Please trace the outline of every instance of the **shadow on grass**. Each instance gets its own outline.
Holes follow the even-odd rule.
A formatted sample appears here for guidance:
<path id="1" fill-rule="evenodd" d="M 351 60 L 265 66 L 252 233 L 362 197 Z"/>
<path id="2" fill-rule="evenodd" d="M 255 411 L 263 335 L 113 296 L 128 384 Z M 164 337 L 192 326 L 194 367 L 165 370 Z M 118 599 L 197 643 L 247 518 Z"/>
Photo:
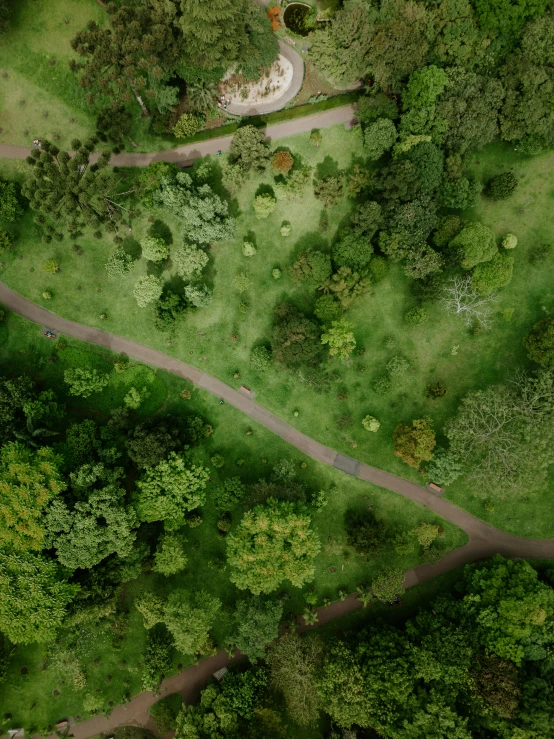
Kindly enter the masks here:
<path id="1" fill-rule="evenodd" d="M 141 257 L 142 253 L 142 249 L 138 241 L 131 237 L 126 237 L 121 244 L 121 248 L 128 254 L 136 261 Z"/>
<path id="2" fill-rule="evenodd" d="M 315 177 L 317 180 L 321 180 L 331 176 L 335 177 L 339 176 L 339 168 L 337 160 L 333 159 L 331 156 L 327 155 L 321 162 L 317 164 L 316 168 Z"/>
<path id="3" fill-rule="evenodd" d="M 173 242 L 173 237 L 172 232 L 168 225 L 164 222 L 158 219 L 151 225 L 148 232 L 150 236 L 151 236 L 163 239 L 167 245 L 171 245 Z"/>
<path id="4" fill-rule="evenodd" d="M 295 261 L 299 255 L 309 250 L 318 250 L 326 253 L 330 252 L 328 240 L 319 232 L 309 232 L 301 237 L 295 244 L 291 253 L 291 264 Z"/>

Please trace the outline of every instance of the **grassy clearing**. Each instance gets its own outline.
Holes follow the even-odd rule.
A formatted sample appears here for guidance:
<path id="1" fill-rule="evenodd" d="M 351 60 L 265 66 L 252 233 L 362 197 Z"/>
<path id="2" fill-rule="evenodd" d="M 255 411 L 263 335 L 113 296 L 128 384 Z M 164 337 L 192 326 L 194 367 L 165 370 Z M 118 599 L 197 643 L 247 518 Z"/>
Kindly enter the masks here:
<path id="1" fill-rule="evenodd" d="M 258 186 L 273 184 L 272 173 L 248 181 L 230 207 L 238 222 L 234 241 L 213 246 L 206 279 L 215 292 L 210 307 L 188 315 L 171 344 L 154 329 L 153 309 L 136 309 L 131 288 L 138 277 L 150 270 L 179 285 L 170 259 L 161 269 L 138 259 L 132 274 L 111 283 L 103 266 L 114 245 L 85 236 L 79 243 L 84 253 L 78 257 L 67 243 L 43 245 L 34 238 L 30 213 L 22 220 L 14 250 L 3 255 L 2 280 L 23 294 L 59 314 L 138 340 L 204 369 L 236 388 L 243 383 L 256 390 L 257 400 L 303 432 L 343 452 L 378 467 L 421 482 L 421 476 L 393 455 L 392 434 L 398 423 L 429 415 L 439 431 L 466 392 L 508 379 L 518 367 L 529 367 L 521 341 L 535 320 L 554 311 L 554 257 L 539 267 L 528 263 L 529 251 L 539 242 L 552 242 L 550 218 L 554 196 L 553 155 L 525 159 L 505 146 L 493 144 L 474 158 L 472 166 L 483 179 L 512 166 L 521 183 L 511 200 L 494 204 L 484 201 L 467 218 L 482 220 L 493 228 L 498 238 L 511 231 L 519 237 L 513 282 L 500 293 L 491 330 L 474 336 L 457 317 L 445 315 L 438 303 L 428 303 L 429 322 L 419 327 L 408 326 L 402 317 L 416 303 L 407 278 L 397 266 L 346 314 L 354 325 L 358 347 L 349 366 L 330 360 L 340 377 L 329 394 L 319 395 L 277 367 L 259 376 L 249 365 L 251 346 L 270 340 L 273 308 L 285 298 L 310 313 L 315 295 L 291 282 L 287 270 L 297 254 L 312 246 L 327 249 L 346 221 L 354 203 L 346 198 L 327 211 L 330 225 L 327 233 L 318 230 L 322 206 L 309 187 L 301 199 L 279 203 L 275 212 L 265 221 L 257 221 L 251 204 Z M 549 516 L 551 491 L 529 497 L 529 515 L 521 516 L 521 502 L 501 501 L 491 513 L 469 484 L 458 483 L 446 492 L 449 498 L 493 525 L 525 536 L 548 537 L 552 534 Z M 274 148 L 288 148 L 318 173 L 350 168 L 363 154 L 360 138 L 340 126 L 324 129 L 321 148 L 310 146 L 308 133 L 277 142 Z M 412 365 L 404 380 L 388 396 L 378 397 L 371 389 L 373 381 L 384 373 L 387 362 L 395 355 L 405 356 Z M 144 218 L 137 220 L 125 248 L 138 257 L 140 239 L 150 225 Z M 438 381 L 445 385 L 449 394 L 438 401 L 425 398 L 426 384 Z M 251 280 L 251 288 L 241 297 L 233 285 L 234 276 L 246 271 Z M 361 419 L 370 412 L 383 424 L 376 435 L 362 429 Z M 163 216 L 176 248 L 183 242 L 179 224 Z M 62 271 L 52 277 L 41 270 L 46 259 L 56 259 Z M 257 254 L 251 258 L 242 257 L 242 239 L 256 242 Z M 21 177 L 26 165 L 2 162 L 3 171 Z M 292 234 L 284 239 L 278 231 L 283 219 L 292 222 Z M 220 162 L 214 160 L 214 188 L 220 188 Z M 340 429 L 337 419 L 350 414 L 351 425 Z M 271 275 L 275 266 L 284 270 L 280 280 Z M 503 310 L 514 307 L 513 316 L 507 322 Z M 42 299 L 44 289 L 53 293 L 51 302 Z M 337 398 L 340 389 L 349 392 L 346 401 Z M 249 306 L 245 313 L 240 305 L 245 299 Z M 99 320 L 102 312 L 108 313 L 108 321 Z"/>
<path id="2" fill-rule="evenodd" d="M 268 474 L 273 464 L 284 458 L 291 459 L 298 470 L 298 477 L 312 490 L 337 488 L 323 511 L 314 517 L 314 524 L 322 543 L 322 550 L 317 559 L 316 581 L 308 587 L 315 588 L 320 597 L 337 598 L 339 588 L 352 592 L 360 582 L 369 582 L 384 563 L 393 563 L 407 569 L 422 560 L 416 545 L 410 554 L 400 557 L 391 552 L 369 562 L 364 561 L 346 546 L 342 522 L 346 509 L 370 506 L 395 529 L 411 528 L 423 521 L 440 523 L 445 530 L 438 543 L 444 551 L 463 545 L 467 539 L 463 532 L 417 505 L 389 492 L 345 475 L 332 468 L 316 463 L 227 405 L 220 406 L 216 397 L 194 388 L 191 400 L 185 401 L 179 396 L 185 382 L 172 375 L 141 365 L 133 365 L 121 375 L 113 373 L 113 386 L 83 402 L 64 394 L 63 371 L 66 366 L 85 365 L 107 372 L 119 356 L 75 340 L 65 339 L 67 347 L 61 351 L 41 336 L 41 328 L 11 313 L 4 324 L 0 354 L 2 371 L 11 375 L 30 370 L 36 380 L 54 388 L 68 405 L 71 421 L 91 415 L 100 421 L 136 380 L 137 375 L 154 377 L 158 403 L 165 392 L 165 401 L 157 412 L 175 414 L 201 414 L 214 426 L 215 432 L 197 452 L 198 461 L 209 466 L 212 454 L 221 453 L 227 461 L 222 469 L 211 471 L 211 490 L 226 476 L 240 475 L 246 482 L 253 482 Z M 13 718 L 7 723 L 31 728 L 52 724 L 66 715 L 87 717 L 82 702 L 85 695 L 99 691 L 115 705 L 125 701 L 126 694 L 140 693 L 140 662 L 146 636 L 139 613 L 131 605 L 136 594 L 146 589 L 161 592 L 180 586 L 195 589 L 203 587 L 220 597 L 224 606 L 213 633 L 219 645 L 229 632 L 234 602 L 242 595 L 229 581 L 225 563 L 225 542 L 216 528 L 218 515 L 211 502 L 208 490 L 208 501 L 203 510 L 204 522 L 200 527 L 185 531 L 189 561 L 185 572 L 167 579 L 153 573 L 143 575 L 126 586 L 122 607 L 130 609 L 129 629 L 124 640 L 113 647 L 114 636 L 102 624 L 83 633 L 79 650 L 86 668 L 87 686 L 75 692 L 68 677 L 45 668 L 44 646 L 19 647 L 12 658 L 9 680 L 0 687 L 0 702 L 9 708 Z M 300 614 L 306 605 L 300 590 L 285 587 L 290 596 L 285 609 Z M 175 653 L 173 672 L 189 664 L 183 656 Z M 240 509 L 232 516 L 235 524 L 241 516 Z M 47 358 L 53 354 L 60 357 L 54 364 Z M 251 426 L 253 435 L 246 435 Z"/>

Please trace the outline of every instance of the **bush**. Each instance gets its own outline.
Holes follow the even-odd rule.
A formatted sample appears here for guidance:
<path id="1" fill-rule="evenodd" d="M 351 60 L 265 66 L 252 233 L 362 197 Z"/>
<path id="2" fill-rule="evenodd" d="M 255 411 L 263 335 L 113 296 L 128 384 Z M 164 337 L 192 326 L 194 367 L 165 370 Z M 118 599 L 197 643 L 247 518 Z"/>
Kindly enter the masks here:
<path id="1" fill-rule="evenodd" d="M 147 275 L 149 276 L 139 278 L 134 287 L 133 294 L 139 307 L 145 307 L 160 298 L 162 291 L 162 284 L 160 279 L 153 275 Z"/>
<path id="2" fill-rule="evenodd" d="M 254 256 L 256 253 L 256 249 L 253 243 L 246 241 L 244 241 L 242 246 L 242 250 L 243 256 L 250 257 Z"/>
<path id="3" fill-rule="evenodd" d="M 427 384 L 426 391 L 425 395 L 429 398 L 435 399 L 446 396 L 447 392 L 446 388 L 439 382 L 433 384 Z"/>
<path id="4" fill-rule="evenodd" d="M 410 364 L 407 359 L 401 356 L 397 355 L 390 360 L 386 365 L 386 369 L 390 377 L 398 377 L 403 375 L 410 369 Z"/>
<path id="5" fill-rule="evenodd" d="M 246 488 L 241 481 L 239 477 L 226 478 L 222 485 L 215 490 L 215 506 L 220 511 L 230 511 L 237 507 L 246 494 Z"/>
<path id="6" fill-rule="evenodd" d="M 283 221 L 280 229 L 280 233 L 282 237 L 287 237 L 290 235 L 292 228 L 290 221 Z"/>
<path id="7" fill-rule="evenodd" d="M 165 576 L 171 576 L 183 570 L 186 566 L 188 559 L 184 551 L 183 543 L 187 540 L 174 534 L 164 534 L 159 540 L 154 556 L 154 563 L 152 570 Z"/>
<path id="8" fill-rule="evenodd" d="M 373 579 L 372 585 L 372 589 L 375 596 L 379 601 L 384 602 L 393 603 L 399 595 L 403 592 L 404 573 L 401 568 L 389 566 L 385 566 L 381 572 Z"/>
<path id="9" fill-rule="evenodd" d="M 272 275 L 275 280 L 279 279 L 282 277 L 282 273 L 281 269 L 277 268 L 274 268 L 272 271 Z"/>
<path id="10" fill-rule="evenodd" d="M 512 249 L 516 247 L 518 243 L 517 235 L 512 234 L 507 234 L 502 241 L 502 247 L 505 249 Z"/>
<path id="11" fill-rule="evenodd" d="M 373 432 L 377 432 L 381 425 L 379 421 L 374 416 L 368 415 L 363 418 L 362 423 L 363 427 L 368 431 Z"/>
<path id="12" fill-rule="evenodd" d="M 250 355 L 250 362 L 255 370 L 262 372 L 268 369 L 273 363 L 273 357 L 270 349 L 266 345 L 262 345 L 253 348 Z"/>
<path id="13" fill-rule="evenodd" d="M 314 313 L 323 324 L 329 324 L 336 319 L 343 313 L 340 305 L 333 295 L 329 294 L 325 294 L 317 298 L 314 309 Z"/>
<path id="14" fill-rule="evenodd" d="M 231 517 L 229 513 L 225 513 L 218 519 L 217 526 L 218 530 L 224 533 L 230 531 L 232 525 L 232 521 Z"/>
<path id="15" fill-rule="evenodd" d="M 311 145 L 318 147 L 321 145 L 322 139 L 322 135 L 319 129 L 315 129 L 311 131 L 310 138 L 309 140 Z"/>
<path id="16" fill-rule="evenodd" d="M 405 321 L 412 325 L 420 325 L 428 321 L 428 314 L 427 310 L 423 307 L 414 307 L 408 311 L 405 315 Z"/>
<path id="17" fill-rule="evenodd" d="M 268 193 L 264 193 L 255 197 L 254 202 L 254 209 L 257 219 L 266 219 L 276 208 L 277 203 L 275 197 Z"/>
<path id="18" fill-rule="evenodd" d="M 52 298 L 52 293 L 49 291 L 44 291 L 42 294 L 43 299 L 47 300 L 51 300 Z"/>
<path id="19" fill-rule="evenodd" d="M 428 479 L 443 486 L 448 486 L 457 480 L 462 474 L 462 466 L 455 456 L 450 452 L 443 448 L 437 448 L 434 453 L 433 457 L 426 467 L 426 472 Z"/>
<path id="20" fill-rule="evenodd" d="M 424 549 L 428 549 L 438 537 L 440 533 L 440 527 L 435 524 L 430 524 L 426 522 L 423 522 L 412 531 L 419 543 Z"/>
<path id="21" fill-rule="evenodd" d="M 143 387 L 141 391 L 137 390 L 135 387 L 131 387 L 128 393 L 124 396 L 123 403 L 124 407 L 134 410 L 138 409 L 143 402 L 150 396 L 150 393 L 146 387 Z"/>
<path id="22" fill-rule="evenodd" d="M 80 396 L 87 399 L 92 393 L 101 391 L 109 382 L 109 376 L 106 374 L 101 374 L 95 369 L 91 369 L 93 370 L 78 368 L 64 370 L 64 381 L 69 387 L 69 394 L 75 396 Z"/>
<path id="23" fill-rule="evenodd" d="M 197 285 L 187 285 L 184 289 L 185 296 L 192 306 L 199 308 L 206 307 L 211 302 L 212 294 L 209 288 L 203 284 Z"/>
<path id="24" fill-rule="evenodd" d="M 487 183 L 484 190 L 485 196 L 493 200 L 507 199 L 513 194 L 516 189 L 518 182 L 515 176 L 510 171 L 493 176 Z"/>
<path id="25" fill-rule="evenodd" d="M 211 457 L 211 461 L 212 465 L 216 468 L 220 468 L 224 466 L 225 462 L 225 460 L 223 456 L 219 454 L 216 454 Z"/>
<path id="26" fill-rule="evenodd" d="M 185 519 L 186 524 L 191 528 L 195 528 L 200 526 L 203 522 L 203 516 L 197 511 L 191 511 L 190 513 L 186 514 Z"/>
<path id="27" fill-rule="evenodd" d="M 376 256 L 370 261 L 369 268 L 372 279 L 375 283 L 382 281 L 388 274 L 389 268 L 389 264 L 385 257 L 380 256 Z"/>
<path id="28" fill-rule="evenodd" d="M 493 232 L 489 228 L 477 222 L 467 224 L 451 241 L 450 248 L 458 252 L 460 259 L 462 268 L 467 270 L 471 269 L 480 263 L 490 261 L 497 252 L 496 240 Z"/>
<path id="29" fill-rule="evenodd" d="M 291 170 L 294 164 L 294 160 L 291 154 L 287 151 L 278 151 L 274 153 L 271 161 L 272 167 L 277 173 L 285 175 Z"/>
<path id="30" fill-rule="evenodd" d="M 382 396 L 387 394 L 391 391 L 392 387 L 392 380 L 387 374 L 376 379 L 372 385 L 372 389 L 377 395 Z"/>
<path id="31" fill-rule="evenodd" d="M 133 258 L 121 248 L 118 248 L 108 259 L 105 265 L 109 278 L 113 279 L 124 276 L 130 272 L 133 266 Z"/>
<path id="32" fill-rule="evenodd" d="M 58 263 L 53 260 L 49 260 L 44 263 L 43 267 L 44 271 L 50 274 L 55 274 L 59 272 L 60 270 Z"/>
<path id="33" fill-rule="evenodd" d="M 200 117 L 191 113 L 183 113 L 174 127 L 173 132 L 177 138 L 185 138 L 193 135 L 203 128 L 204 122 Z"/>
<path id="34" fill-rule="evenodd" d="M 388 540 L 388 534 L 386 525 L 381 520 L 377 519 L 374 513 L 370 509 L 360 511 L 348 510 L 345 516 L 345 529 L 347 536 L 347 544 L 355 549 L 359 554 L 375 556 L 382 552 Z"/>
<path id="35" fill-rule="evenodd" d="M 554 319 L 550 318 L 544 318 L 535 324 L 529 334 L 522 342 L 527 350 L 529 359 L 547 368 L 554 368 Z"/>

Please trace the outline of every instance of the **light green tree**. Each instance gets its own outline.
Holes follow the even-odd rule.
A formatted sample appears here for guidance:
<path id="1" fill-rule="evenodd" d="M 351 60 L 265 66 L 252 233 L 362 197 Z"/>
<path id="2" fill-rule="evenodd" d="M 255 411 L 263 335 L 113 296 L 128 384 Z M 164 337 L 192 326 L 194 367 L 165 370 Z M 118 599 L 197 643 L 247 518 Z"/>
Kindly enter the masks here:
<path id="1" fill-rule="evenodd" d="M 175 574 L 183 570 L 187 563 L 188 559 L 184 551 L 183 544 L 185 539 L 174 534 L 164 534 L 159 541 L 154 556 L 154 563 L 153 570 L 163 575 L 168 576 Z"/>
<path id="2" fill-rule="evenodd" d="M 364 133 L 364 141 L 366 150 L 367 150 L 369 159 L 374 161 L 380 159 L 384 154 L 392 148 L 397 138 L 397 132 L 394 124 L 389 118 L 380 118 L 367 127 Z"/>
<path id="3" fill-rule="evenodd" d="M 142 277 L 136 282 L 133 290 L 133 294 L 139 307 L 145 307 L 158 299 L 162 293 L 162 283 L 160 279 L 154 275 L 147 275 L 149 276 Z"/>
<path id="4" fill-rule="evenodd" d="M 156 263 L 167 259 L 169 252 L 166 242 L 161 238 L 153 236 L 147 236 L 141 240 L 142 256 L 148 260 Z"/>
<path id="5" fill-rule="evenodd" d="M 171 592 L 164 610 L 163 620 L 174 639 L 176 649 L 185 654 L 195 655 L 209 653 L 213 647 L 209 635 L 210 631 L 221 608 L 221 601 L 216 597 L 210 595 L 204 589 L 191 593 L 183 589 L 179 589 Z"/>
<path id="6" fill-rule="evenodd" d="M 72 395 L 87 398 L 92 394 L 96 392 L 100 392 L 109 382 L 109 375 L 100 373 L 95 369 L 75 368 L 65 370 L 64 375 L 64 381 L 69 387 L 69 393 Z"/>
<path id="7" fill-rule="evenodd" d="M 356 342 L 352 331 L 353 325 L 345 319 L 341 319 L 338 321 L 332 321 L 331 326 L 321 337 L 321 343 L 329 345 L 329 352 L 331 356 L 337 356 L 341 359 L 346 359 L 350 356 L 356 345 Z"/>
<path id="8" fill-rule="evenodd" d="M 260 220 L 268 218 L 276 209 L 276 201 L 275 197 L 268 193 L 264 193 L 256 196 L 254 200 L 254 210 L 256 214 L 256 218 Z"/>
<path id="9" fill-rule="evenodd" d="M 202 249 L 192 244 L 186 244 L 172 254 L 172 259 L 179 275 L 185 279 L 189 279 L 196 275 L 200 274 L 204 268 L 208 263 L 209 259 L 208 254 Z"/>
<path id="10" fill-rule="evenodd" d="M 266 646 L 278 637 L 279 627 L 283 611 L 282 602 L 264 600 L 255 596 L 249 599 L 239 601 L 234 616 L 235 626 L 232 637 L 232 641 L 239 650 L 248 657 L 251 662 L 255 662 L 265 656 Z"/>

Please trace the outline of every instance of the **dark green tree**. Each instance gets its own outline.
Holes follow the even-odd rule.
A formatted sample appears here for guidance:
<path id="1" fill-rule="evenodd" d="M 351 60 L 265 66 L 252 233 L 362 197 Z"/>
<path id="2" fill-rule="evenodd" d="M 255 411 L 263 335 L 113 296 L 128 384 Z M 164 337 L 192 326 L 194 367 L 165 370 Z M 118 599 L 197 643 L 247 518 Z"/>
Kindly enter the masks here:
<path id="1" fill-rule="evenodd" d="M 266 600 L 254 596 L 246 600 L 238 601 L 234 616 L 235 625 L 231 641 L 252 663 L 264 658 L 267 646 L 278 637 L 279 626 L 283 612 L 282 602 Z"/>
<path id="2" fill-rule="evenodd" d="M 23 214 L 23 210 L 18 200 L 15 183 L 0 177 L 0 220 L 8 222 L 14 222 Z"/>
<path id="3" fill-rule="evenodd" d="M 269 164 L 270 158 L 270 150 L 266 140 L 265 131 L 250 125 L 239 128 L 235 134 L 231 143 L 229 154 L 229 158 L 232 164 L 239 166 L 242 171 L 246 172 L 252 170 L 256 172 L 263 172 Z"/>
<path id="4" fill-rule="evenodd" d="M 290 277 L 298 284 L 306 283 L 309 286 L 313 288 L 319 287 L 330 275 L 332 271 L 330 255 L 321 251 L 311 249 L 299 255 L 290 269 Z"/>
<path id="5" fill-rule="evenodd" d="M 523 341 L 525 347 L 531 360 L 549 369 L 554 369 L 554 319 L 548 318 L 544 318 L 536 323 L 530 332 Z"/>
<path id="6" fill-rule="evenodd" d="M 321 333 L 319 327 L 288 303 L 282 303 L 275 311 L 275 323 L 271 343 L 274 360 L 291 369 L 297 369 L 303 365 L 318 363 L 322 355 L 322 346 L 320 340 Z"/>

